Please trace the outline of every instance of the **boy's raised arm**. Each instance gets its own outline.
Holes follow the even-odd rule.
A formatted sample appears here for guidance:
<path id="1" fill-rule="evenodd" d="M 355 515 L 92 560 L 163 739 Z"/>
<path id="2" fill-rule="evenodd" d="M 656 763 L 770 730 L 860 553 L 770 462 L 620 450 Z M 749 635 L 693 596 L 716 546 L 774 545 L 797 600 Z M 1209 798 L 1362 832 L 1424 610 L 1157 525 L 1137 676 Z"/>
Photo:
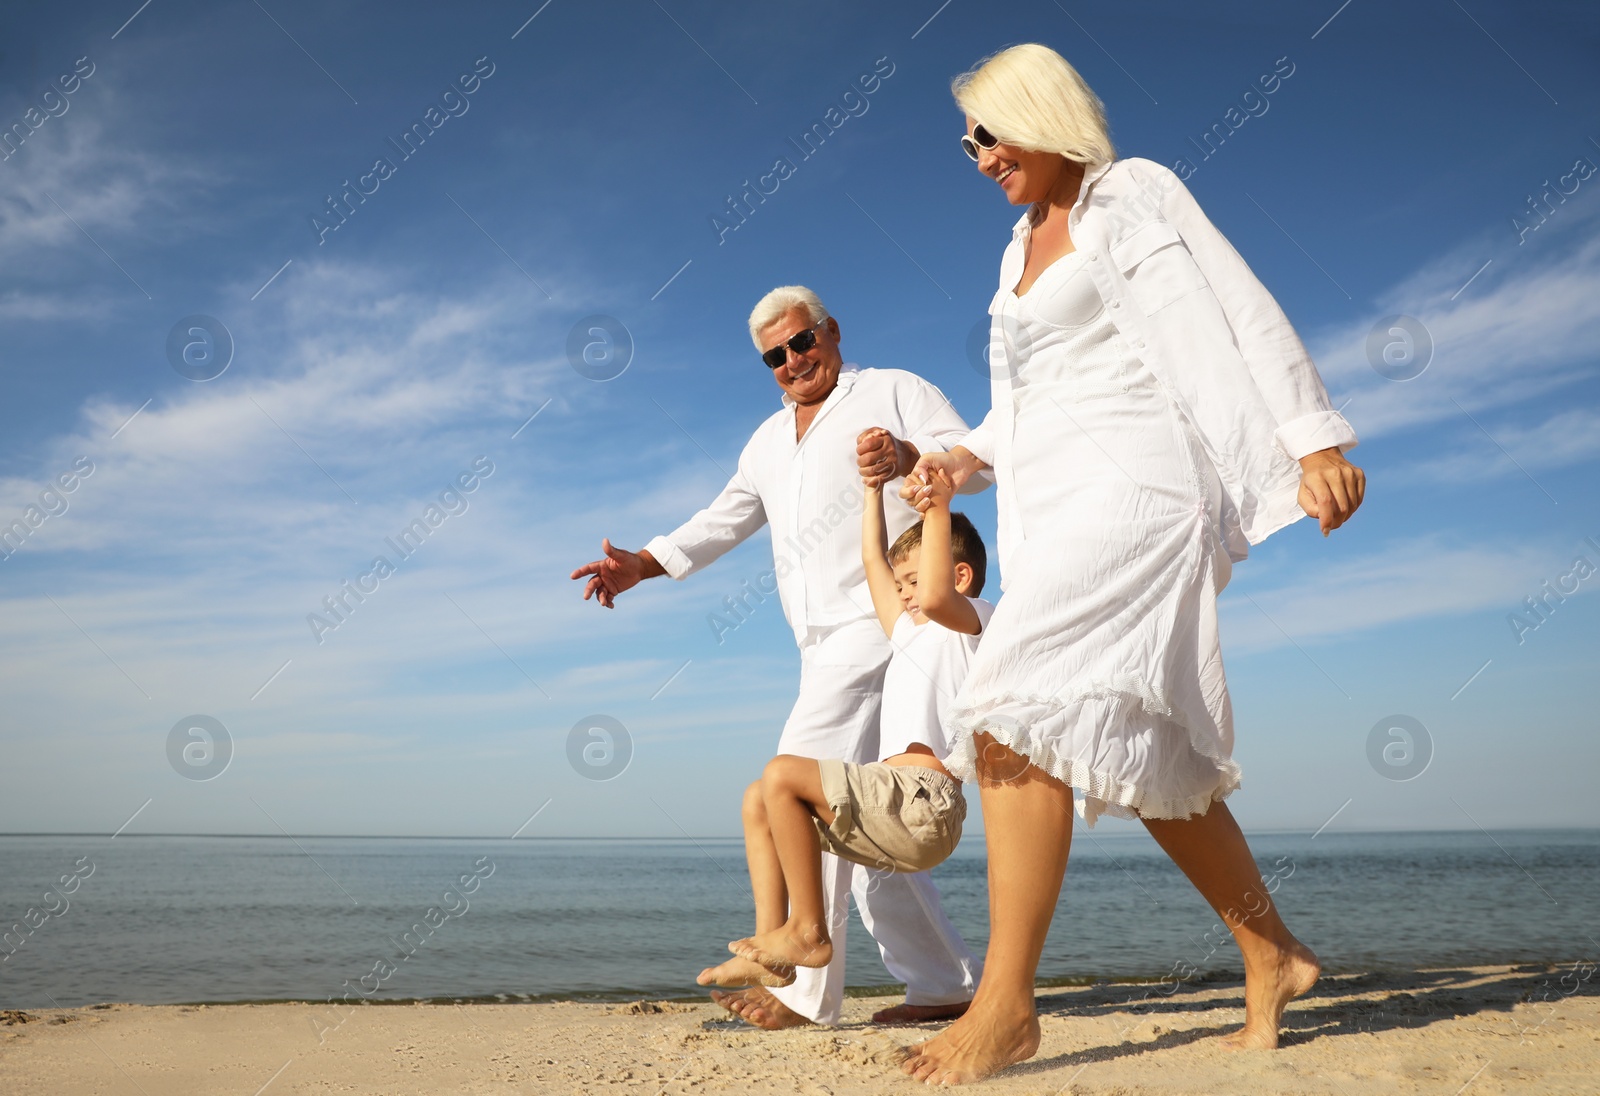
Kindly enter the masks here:
<path id="1" fill-rule="evenodd" d="M 868 586 L 880 624 L 887 635 L 892 635 L 895 623 L 904 610 L 892 570 L 887 561 L 887 535 L 881 487 L 864 484 L 862 539 L 862 558 Z"/>
<path id="2" fill-rule="evenodd" d="M 977 635 L 983 630 L 977 612 L 968 598 L 957 591 L 954 556 L 951 541 L 951 482 L 936 472 L 927 484 L 925 497 L 931 502 L 923 512 L 921 548 L 917 582 L 919 607 L 930 621 L 962 634 Z"/>

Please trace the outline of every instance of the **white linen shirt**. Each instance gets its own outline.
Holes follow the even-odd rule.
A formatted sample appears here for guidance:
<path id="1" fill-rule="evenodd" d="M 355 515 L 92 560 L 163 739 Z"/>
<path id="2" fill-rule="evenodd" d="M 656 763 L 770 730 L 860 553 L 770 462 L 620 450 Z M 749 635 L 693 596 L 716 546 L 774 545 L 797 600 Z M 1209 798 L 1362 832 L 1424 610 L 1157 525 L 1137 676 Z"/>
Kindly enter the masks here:
<path id="1" fill-rule="evenodd" d="M 785 615 L 800 645 L 813 633 L 876 615 L 862 564 L 861 519 L 863 492 L 856 450 L 858 434 L 869 427 L 882 427 L 924 453 L 949 449 L 970 430 L 938 387 L 905 370 L 865 368 L 845 362 L 837 383 L 798 442 L 793 399 L 785 392 L 782 407 L 759 426 L 741 452 L 736 472 L 713 502 L 669 534 L 652 539 L 645 547 L 671 576 L 680 580 L 706 566 L 770 522 L 776 583 Z M 898 498 L 899 478 L 884 485 L 886 530 L 891 541 L 918 519 L 914 510 Z"/>
<path id="2" fill-rule="evenodd" d="M 1198 436 L 1222 483 L 1230 512 L 1219 516 L 1226 548 L 1233 561 L 1244 559 L 1250 546 L 1305 515 L 1298 503 L 1299 459 L 1324 448 L 1350 449 L 1358 442 L 1352 427 L 1332 406 L 1309 355 L 1280 307 L 1224 236 L 1208 220 L 1181 180 L 1168 168 L 1140 157 L 1088 166 L 1068 218 L 1069 233 L 1120 335 L 1147 365 Z M 998 555 L 1003 562 L 1021 527 L 1011 470 L 1014 366 L 1005 365 L 1003 338 L 992 336 L 992 408 L 981 424 L 959 443 L 994 469 L 999 490 Z M 1034 212 L 1032 206 L 1017 223 L 1001 264 L 1000 285 L 989 311 L 1017 284 L 1024 268 Z"/>

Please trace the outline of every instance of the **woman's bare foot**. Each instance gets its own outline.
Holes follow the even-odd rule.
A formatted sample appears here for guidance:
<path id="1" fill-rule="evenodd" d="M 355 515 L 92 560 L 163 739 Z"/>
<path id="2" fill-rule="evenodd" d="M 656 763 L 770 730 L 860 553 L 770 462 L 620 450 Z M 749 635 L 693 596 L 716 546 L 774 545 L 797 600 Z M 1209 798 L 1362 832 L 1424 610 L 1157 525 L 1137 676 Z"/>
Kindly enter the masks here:
<path id="1" fill-rule="evenodd" d="M 970 1001 L 936 1005 L 913 1005 L 905 1003 L 883 1009 L 873 1014 L 872 1021 L 879 1024 L 903 1024 L 942 1020 L 953 1020 L 963 1015 L 971 1005 Z"/>
<path id="2" fill-rule="evenodd" d="M 1241 1030 L 1221 1039 L 1221 1045 L 1228 1050 L 1259 1049 L 1275 1049 L 1278 1044 L 1282 1016 L 1288 1003 L 1311 989 L 1320 975 L 1320 962 L 1310 949 L 1296 941 L 1291 946 L 1278 952 L 1276 964 L 1267 965 L 1259 978 L 1251 978 L 1247 967 L 1246 996 L 1246 1021 Z"/>
<path id="3" fill-rule="evenodd" d="M 802 928 L 787 924 L 775 930 L 731 942 L 728 949 L 738 956 L 756 963 L 779 975 L 792 975 L 796 966 L 825 967 L 832 961 L 831 942 L 825 933 L 813 927 Z"/>
<path id="4" fill-rule="evenodd" d="M 786 975 L 777 973 L 751 960 L 739 956 L 714 967 L 706 968 L 697 977 L 696 982 L 703 986 L 737 987 L 760 986 L 783 986 L 791 984 L 796 979 L 792 965 Z"/>
<path id="5" fill-rule="evenodd" d="M 1007 1067 L 1032 1057 L 1037 1051 L 1040 1041 L 1040 1027 L 1031 997 L 1022 1009 L 973 1008 L 933 1039 L 908 1049 L 900 1068 L 917 1080 L 930 1084 L 952 1085 L 980 1081 Z"/>
<path id="6" fill-rule="evenodd" d="M 777 1030 L 811 1024 L 811 1020 L 791 1010 L 766 989 L 756 987 L 732 993 L 724 993 L 714 990 L 710 994 L 713 1001 L 753 1025 L 768 1030 Z"/>

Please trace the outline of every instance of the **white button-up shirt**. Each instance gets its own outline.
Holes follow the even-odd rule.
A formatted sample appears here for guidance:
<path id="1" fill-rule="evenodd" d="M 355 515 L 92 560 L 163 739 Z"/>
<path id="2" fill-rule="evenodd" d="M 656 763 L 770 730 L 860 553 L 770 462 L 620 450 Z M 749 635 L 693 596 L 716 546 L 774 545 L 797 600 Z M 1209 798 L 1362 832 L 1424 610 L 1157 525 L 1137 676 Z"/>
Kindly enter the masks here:
<path id="1" fill-rule="evenodd" d="M 1069 233 L 1121 336 L 1144 361 L 1197 434 L 1219 476 L 1232 511 L 1224 520 L 1225 545 L 1234 561 L 1277 529 L 1305 516 L 1298 503 L 1299 458 L 1325 448 L 1349 449 L 1358 441 L 1349 423 L 1334 409 L 1303 344 L 1280 307 L 1170 169 L 1144 158 L 1130 158 L 1087 167 L 1068 221 Z M 1012 369 L 1005 366 L 1004 332 L 993 337 L 991 363 L 992 408 L 980 426 L 959 443 L 995 469 L 999 492 L 998 556 L 1003 560 L 1021 527 L 1010 476 L 1013 423 Z M 1022 276 L 1033 219 L 1032 207 L 1018 222 L 1001 264 L 1000 287 L 989 312 Z"/>
<path id="2" fill-rule="evenodd" d="M 862 561 L 861 522 L 863 491 L 856 450 L 858 434 L 870 427 L 881 427 L 924 452 L 948 450 L 970 430 L 940 390 L 917 375 L 898 369 L 865 369 L 846 362 L 835 387 L 797 442 L 794 400 L 783 394 L 783 408 L 761 423 L 741 453 L 736 472 L 715 500 L 673 532 L 652 539 L 646 548 L 671 576 L 679 580 L 701 569 L 770 522 L 776 582 L 785 614 L 799 644 L 811 633 L 875 615 Z M 884 485 L 886 526 L 890 542 L 918 519 L 915 511 L 898 498 L 899 479 Z"/>

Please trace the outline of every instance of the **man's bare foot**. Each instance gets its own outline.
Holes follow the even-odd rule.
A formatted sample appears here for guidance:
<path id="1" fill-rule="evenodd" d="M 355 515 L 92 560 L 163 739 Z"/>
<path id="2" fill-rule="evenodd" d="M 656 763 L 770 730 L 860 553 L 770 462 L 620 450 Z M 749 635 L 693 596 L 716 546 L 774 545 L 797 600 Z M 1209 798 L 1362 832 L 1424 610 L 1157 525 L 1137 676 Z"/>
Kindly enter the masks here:
<path id="1" fill-rule="evenodd" d="M 1310 949 L 1296 941 L 1292 946 L 1279 952 L 1276 964 L 1267 968 L 1263 977 L 1251 979 L 1247 968 L 1246 995 L 1246 1022 L 1240 1030 L 1221 1039 L 1221 1045 L 1228 1050 L 1259 1049 L 1275 1049 L 1278 1044 L 1282 1016 L 1289 1001 L 1309 991 L 1320 975 L 1320 962 Z"/>
<path id="2" fill-rule="evenodd" d="M 710 995 L 713 1001 L 753 1025 L 768 1030 L 776 1030 L 812 1024 L 811 1020 L 791 1010 L 766 989 L 756 987 L 732 993 L 725 993 L 713 990 Z"/>
<path id="3" fill-rule="evenodd" d="M 953 1020 L 963 1015 L 970 1008 L 971 1001 L 935 1005 L 913 1005 L 905 1003 L 880 1010 L 872 1015 L 872 1022 L 879 1024 L 903 1024 L 942 1020 Z"/>
<path id="4" fill-rule="evenodd" d="M 795 966 L 826 967 L 832 960 L 832 944 L 825 933 L 815 928 L 800 928 L 787 924 L 775 930 L 731 942 L 728 949 L 738 956 L 756 963 L 779 975 L 792 975 Z"/>
<path id="5" fill-rule="evenodd" d="M 794 967 L 790 967 L 786 975 L 776 973 L 751 960 L 740 957 L 736 957 L 717 966 L 707 968 L 700 973 L 695 981 L 702 986 L 741 987 L 756 986 L 783 986 L 791 984 L 795 980 Z"/>
<path id="6" fill-rule="evenodd" d="M 930 1084 L 952 1085 L 981 1081 L 1007 1067 L 1032 1057 L 1037 1051 L 1040 1041 L 1040 1028 L 1031 997 L 1019 1009 L 1009 1010 L 997 1007 L 971 1009 L 948 1028 L 932 1039 L 908 1049 L 900 1068 L 917 1080 Z"/>

